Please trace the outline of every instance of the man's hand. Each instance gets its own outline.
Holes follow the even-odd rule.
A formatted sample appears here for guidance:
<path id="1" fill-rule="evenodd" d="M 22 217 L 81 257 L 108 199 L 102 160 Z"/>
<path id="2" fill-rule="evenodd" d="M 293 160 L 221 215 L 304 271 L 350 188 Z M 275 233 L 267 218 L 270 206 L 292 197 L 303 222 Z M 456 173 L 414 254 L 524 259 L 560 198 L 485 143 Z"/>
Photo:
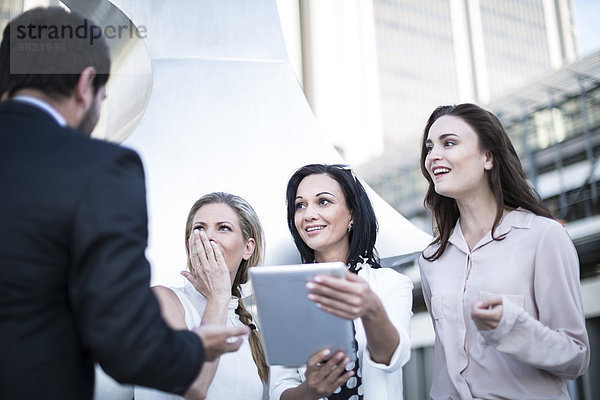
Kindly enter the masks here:
<path id="1" fill-rule="evenodd" d="M 202 325 L 192 330 L 201 338 L 205 353 L 205 361 L 212 361 L 214 360 L 224 353 L 237 351 L 245 339 L 243 336 L 249 334 L 250 330 L 247 326 L 239 326 L 233 327 L 214 325 Z"/>
<path id="2" fill-rule="evenodd" d="M 247 326 L 240 326 L 232 327 L 206 324 L 191 330 L 201 338 L 205 353 L 205 358 L 204 362 L 213 361 L 224 353 L 237 351 L 245 339 L 243 335 L 247 335 L 250 331 Z M 184 395 L 185 400 L 204 400 L 206 397 L 206 390 L 203 390 L 204 386 L 200 377 L 200 370 L 198 375 L 187 391 Z"/>

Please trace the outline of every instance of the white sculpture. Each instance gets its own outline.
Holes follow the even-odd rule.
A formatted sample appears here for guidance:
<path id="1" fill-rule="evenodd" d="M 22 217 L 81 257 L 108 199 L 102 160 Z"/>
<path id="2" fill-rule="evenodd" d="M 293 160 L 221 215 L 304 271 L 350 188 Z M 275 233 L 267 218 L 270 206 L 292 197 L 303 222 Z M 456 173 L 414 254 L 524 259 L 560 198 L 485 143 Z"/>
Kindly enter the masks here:
<path id="1" fill-rule="evenodd" d="M 267 241 L 266 264 L 280 264 L 299 260 L 286 227 L 284 193 L 287 180 L 295 169 L 307 163 L 345 163 L 333 147 L 317 135 L 316 122 L 288 61 L 275 0 L 170 1 L 98 0 L 77 1 L 64 0 L 70 8 L 92 19 L 102 27 L 122 28 L 120 37 L 109 39 L 115 61 L 102 123 L 94 135 L 109 137 L 137 150 L 141 154 L 146 169 L 149 215 L 149 257 L 153 270 L 153 284 L 182 284 L 178 272 L 185 266 L 184 239 L 184 223 L 188 210 L 196 199 L 209 191 L 228 191 L 246 198 L 256 209 L 265 228 Z M 382 259 L 421 251 L 430 240 L 429 236 L 412 225 L 369 188 L 380 225 L 377 247 Z M 140 31 L 133 33 L 132 26 L 137 26 Z"/>

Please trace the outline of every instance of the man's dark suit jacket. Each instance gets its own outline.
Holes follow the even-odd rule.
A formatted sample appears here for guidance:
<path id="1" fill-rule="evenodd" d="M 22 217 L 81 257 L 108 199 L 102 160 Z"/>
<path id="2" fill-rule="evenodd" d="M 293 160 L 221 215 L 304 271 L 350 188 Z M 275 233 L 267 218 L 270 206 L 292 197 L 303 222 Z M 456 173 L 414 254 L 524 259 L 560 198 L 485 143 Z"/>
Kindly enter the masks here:
<path id="1" fill-rule="evenodd" d="M 149 288 L 150 268 L 145 256 L 147 241 L 147 222 L 144 175 L 140 159 L 135 152 L 116 145 L 92 139 L 77 131 L 60 127 L 50 115 L 36 107 L 15 101 L 0 103 L 0 399 L 91 399 L 93 395 L 94 371 L 93 362 L 99 362 L 103 369 L 119 381 L 153 387 L 181 394 L 186 390 L 199 371 L 204 357 L 201 341 L 192 332 L 171 330 L 163 323 L 157 301 Z"/>

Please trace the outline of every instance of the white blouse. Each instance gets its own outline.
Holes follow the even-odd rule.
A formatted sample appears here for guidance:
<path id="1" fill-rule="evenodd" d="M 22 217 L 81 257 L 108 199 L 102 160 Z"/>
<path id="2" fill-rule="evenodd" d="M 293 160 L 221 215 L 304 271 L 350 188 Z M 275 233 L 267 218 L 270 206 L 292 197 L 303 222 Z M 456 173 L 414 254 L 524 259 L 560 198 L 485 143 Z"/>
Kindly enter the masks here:
<path id="1" fill-rule="evenodd" d="M 263 384 L 259 377 L 257 368 L 252 356 L 249 342 L 247 338 L 238 351 L 222 355 L 213 380 L 208 389 L 207 400 L 225 400 L 238 399 L 259 400 L 263 399 Z M 185 311 L 185 321 L 189 330 L 200 325 L 207 301 L 188 281 L 184 287 L 176 288 L 171 288 L 178 297 Z M 178 400 L 183 398 L 176 395 L 142 387 L 135 387 L 135 400 Z M 232 297 L 229 304 L 227 319 L 227 326 L 239 326 L 243 325 L 235 311 L 238 306 L 238 298 Z"/>

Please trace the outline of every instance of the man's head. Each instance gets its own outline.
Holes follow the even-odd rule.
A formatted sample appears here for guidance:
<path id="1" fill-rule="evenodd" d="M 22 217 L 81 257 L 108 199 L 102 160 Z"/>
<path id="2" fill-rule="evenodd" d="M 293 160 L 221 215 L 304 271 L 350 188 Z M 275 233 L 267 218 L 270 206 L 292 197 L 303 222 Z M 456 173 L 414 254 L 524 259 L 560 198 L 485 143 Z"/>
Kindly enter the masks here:
<path id="1" fill-rule="evenodd" d="M 69 107 L 57 107 L 70 126 L 90 134 L 98 120 L 100 105 L 105 96 L 105 87 L 110 71 L 110 59 L 108 47 L 99 27 L 75 13 L 71 13 L 59 7 L 31 9 L 14 19 L 6 26 L 0 46 L 0 95 L 10 97 L 20 94 L 31 94 L 40 96 L 54 105 L 69 103 Z"/>

